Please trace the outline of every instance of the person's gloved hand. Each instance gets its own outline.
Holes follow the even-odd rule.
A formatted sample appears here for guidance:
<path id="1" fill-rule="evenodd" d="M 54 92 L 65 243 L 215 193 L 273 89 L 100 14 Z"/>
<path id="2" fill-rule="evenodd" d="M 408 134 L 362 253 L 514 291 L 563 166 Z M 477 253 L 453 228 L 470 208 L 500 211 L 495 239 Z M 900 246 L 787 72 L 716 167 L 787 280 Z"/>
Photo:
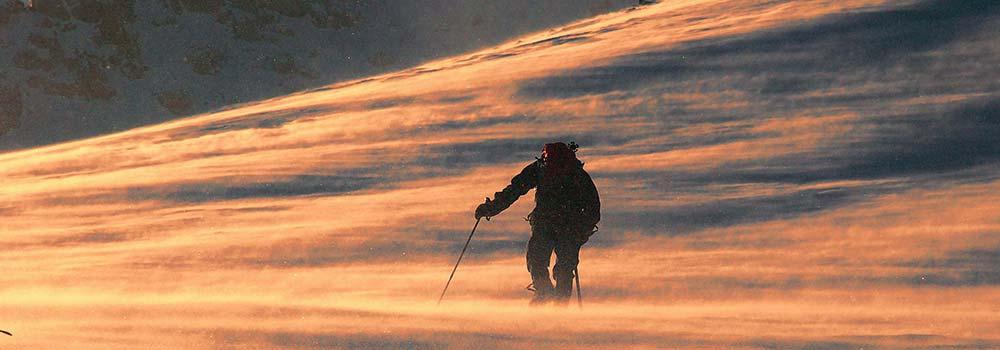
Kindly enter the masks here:
<path id="1" fill-rule="evenodd" d="M 578 231 L 577 238 L 577 242 L 582 245 L 588 242 L 590 237 L 598 231 L 597 225 L 589 224 L 587 225 L 582 225 Z"/>
<path id="2" fill-rule="evenodd" d="M 487 219 L 494 215 L 493 210 L 493 206 L 491 200 L 488 198 L 486 198 L 486 201 L 478 206 L 475 212 L 475 217 L 477 220 L 483 217 L 487 217 Z"/>

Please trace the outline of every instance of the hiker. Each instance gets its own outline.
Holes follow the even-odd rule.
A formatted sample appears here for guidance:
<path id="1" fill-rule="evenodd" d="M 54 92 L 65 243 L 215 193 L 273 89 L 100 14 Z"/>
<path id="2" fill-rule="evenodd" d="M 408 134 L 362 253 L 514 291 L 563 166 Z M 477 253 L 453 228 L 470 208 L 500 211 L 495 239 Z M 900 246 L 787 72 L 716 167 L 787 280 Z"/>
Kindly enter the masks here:
<path id="1" fill-rule="evenodd" d="M 527 247 L 527 265 L 535 291 L 531 304 L 536 306 L 552 301 L 565 305 L 570 299 L 574 274 L 579 261 L 579 250 L 596 230 L 596 225 L 600 219 L 600 204 L 597 190 L 592 180 L 575 154 L 577 144 L 557 142 L 544 145 L 542 157 L 527 166 L 500 192 L 496 192 L 493 200 L 487 199 L 485 203 L 479 205 L 475 213 L 476 219 L 495 216 L 513 204 L 518 198 L 535 187 L 536 208 L 526 217 L 530 224 L 532 234 Z M 553 250 L 557 257 L 552 273 L 556 283 L 553 288 L 548 269 Z"/>

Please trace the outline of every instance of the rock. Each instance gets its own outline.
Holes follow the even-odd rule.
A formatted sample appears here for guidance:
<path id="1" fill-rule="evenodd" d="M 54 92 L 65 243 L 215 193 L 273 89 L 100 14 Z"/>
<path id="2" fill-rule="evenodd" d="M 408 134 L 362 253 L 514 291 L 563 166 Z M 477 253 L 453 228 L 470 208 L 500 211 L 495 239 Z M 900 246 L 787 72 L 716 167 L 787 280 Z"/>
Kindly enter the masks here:
<path id="1" fill-rule="evenodd" d="M 159 93 L 156 97 L 159 104 L 175 115 L 183 115 L 191 113 L 193 109 L 193 103 L 191 98 L 187 93 L 182 90 L 170 90 Z"/>
<path id="2" fill-rule="evenodd" d="M 16 128 L 20 125 L 20 118 L 23 111 L 22 98 L 20 89 L 16 87 L 4 84 L 0 84 L 0 136 Z"/>
<path id="3" fill-rule="evenodd" d="M 206 47 L 197 50 L 185 56 L 184 60 L 190 65 L 193 72 L 202 75 L 215 75 L 221 70 L 222 64 L 225 60 L 225 52 L 219 49 L 210 47 Z"/>

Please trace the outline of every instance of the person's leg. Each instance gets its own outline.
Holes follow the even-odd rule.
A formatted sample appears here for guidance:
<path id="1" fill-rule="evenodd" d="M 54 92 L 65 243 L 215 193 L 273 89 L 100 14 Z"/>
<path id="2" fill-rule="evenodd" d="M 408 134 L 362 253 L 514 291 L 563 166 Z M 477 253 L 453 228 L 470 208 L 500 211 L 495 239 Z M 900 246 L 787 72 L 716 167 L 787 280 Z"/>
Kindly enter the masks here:
<path id="1" fill-rule="evenodd" d="M 553 233 L 549 228 L 542 225 L 532 225 L 532 235 L 528 242 L 527 252 L 526 257 L 528 270 L 531 276 L 533 286 L 536 289 L 532 304 L 536 304 L 543 303 L 549 300 L 553 292 L 553 288 L 548 269 L 555 242 Z"/>
<path id="2" fill-rule="evenodd" d="M 554 249 L 556 256 L 556 262 L 553 268 L 553 276 L 556 282 L 554 290 L 554 298 L 559 303 L 567 303 L 571 297 L 573 284 L 574 272 L 579 262 L 579 253 L 582 243 L 573 232 L 560 232 L 556 237 L 556 243 Z"/>

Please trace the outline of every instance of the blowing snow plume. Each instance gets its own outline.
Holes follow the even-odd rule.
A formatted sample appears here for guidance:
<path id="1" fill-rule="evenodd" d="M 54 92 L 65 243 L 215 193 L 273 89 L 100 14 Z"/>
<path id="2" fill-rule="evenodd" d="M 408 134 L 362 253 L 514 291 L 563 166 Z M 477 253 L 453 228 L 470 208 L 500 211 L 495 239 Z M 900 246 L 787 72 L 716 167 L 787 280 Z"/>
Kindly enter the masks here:
<path id="1" fill-rule="evenodd" d="M 877 1 L 669 1 L 608 14 L 522 37 L 478 52 L 435 61 L 417 67 L 114 134 L 0 155 L 0 240 L 5 271 L 0 280 L 4 311 L 1 328 L 16 335 L 0 342 L 15 348 L 235 348 L 326 349 L 464 348 L 915 349 L 999 348 L 996 294 L 1000 285 L 1000 152 L 993 141 L 1000 137 L 998 7 L 989 1 L 884 3 Z M 529 307 L 524 253 L 530 227 L 522 219 L 534 204 L 523 198 L 489 221 L 481 223 L 440 307 L 434 306 L 471 227 L 477 206 L 538 156 L 544 143 L 574 141 L 601 198 L 600 228 L 579 253 L 586 308 Z"/>

